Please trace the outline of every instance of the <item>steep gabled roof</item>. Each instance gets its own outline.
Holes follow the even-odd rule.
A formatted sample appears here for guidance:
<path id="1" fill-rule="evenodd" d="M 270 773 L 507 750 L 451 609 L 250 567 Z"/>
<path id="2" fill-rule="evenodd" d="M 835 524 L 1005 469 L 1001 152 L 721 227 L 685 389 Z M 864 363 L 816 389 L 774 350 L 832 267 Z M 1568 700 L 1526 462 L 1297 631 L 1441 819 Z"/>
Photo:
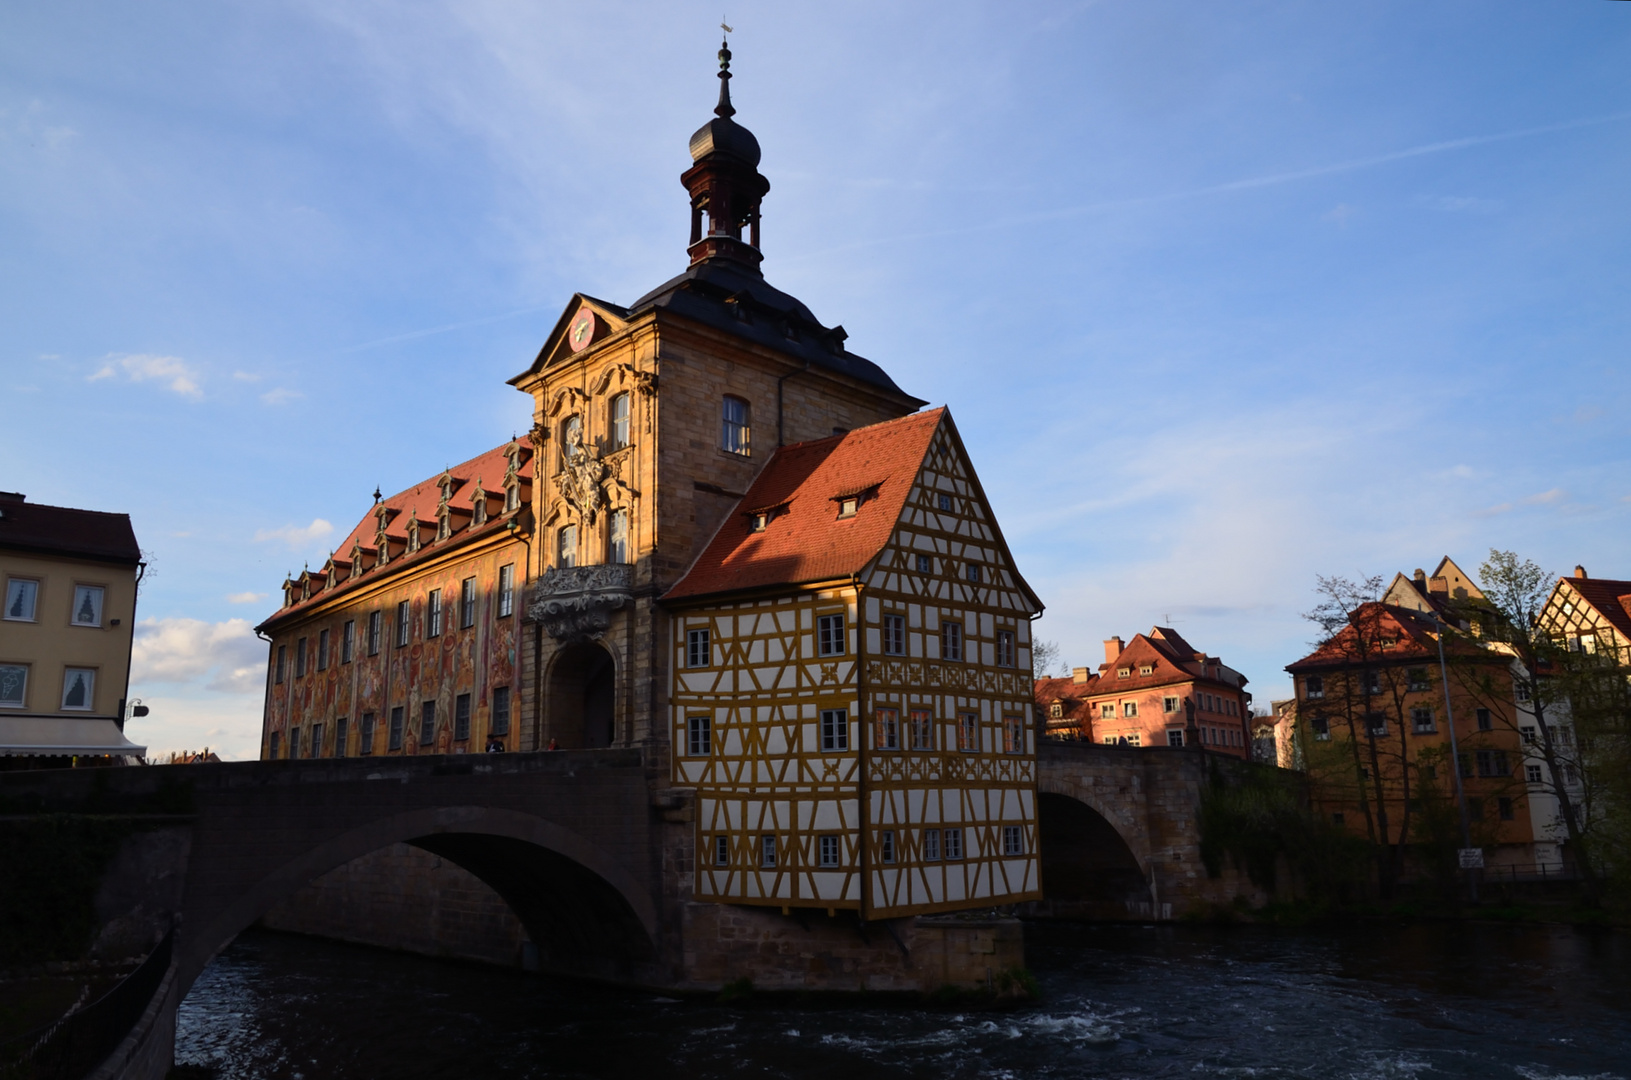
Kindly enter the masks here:
<path id="1" fill-rule="evenodd" d="M 1631 641 L 1631 581 L 1582 577 L 1563 577 L 1562 581 L 1567 582 L 1581 598 L 1592 606 L 1605 621 L 1609 622 L 1626 641 Z"/>
<path id="2" fill-rule="evenodd" d="M 1438 624 L 1425 614 L 1412 609 L 1372 601 L 1361 606 L 1349 615 L 1349 623 L 1330 639 L 1317 647 L 1315 651 L 1287 666 L 1285 670 L 1294 674 L 1307 670 L 1336 669 L 1356 666 L 1360 661 L 1357 622 L 1370 622 L 1375 635 L 1393 638 L 1394 644 L 1384 648 L 1373 644 L 1367 651 L 1366 664 L 1384 665 L 1409 660 L 1436 659 Z M 1503 655 L 1470 643 L 1455 635 L 1448 635 L 1445 643 L 1446 653 L 1468 657 L 1488 657 L 1491 662 L 1505 664 L 1510 660 Z"/>
<path id="3" fill-rule="evenodd" d="M 663 598 L 670 600 L 749 589 L 832 580 L 859 574 L 890 540 L 945 410 L 941 408 L 778 449 L 687 573 Z M 839 518 L 836 498 L 866 490 L 873 491 L 853 517 Z M 763 531 L 754 532 L 753 513 L 774 509 Z"/>
<path id="4" fill-rule="evenodd" d="M 55 554 L 132 565 L 140 561 L 141 553 L 128 515 L 30 503 L 21 495 L 0 492 L 0 547 L 42 554 Z"/>

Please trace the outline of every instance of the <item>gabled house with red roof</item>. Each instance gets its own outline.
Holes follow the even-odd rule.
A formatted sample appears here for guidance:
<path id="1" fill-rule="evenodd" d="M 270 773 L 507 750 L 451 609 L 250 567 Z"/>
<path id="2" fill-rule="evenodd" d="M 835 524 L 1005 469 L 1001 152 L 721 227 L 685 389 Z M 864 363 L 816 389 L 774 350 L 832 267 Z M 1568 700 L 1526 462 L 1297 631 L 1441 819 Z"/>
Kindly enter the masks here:
<path id="1" fill-rule="evenodd" d="M 870 920 L 1040 898 L 1037 848 L 1036 735 L 1030 712 L 1030 623 L 1043 606 L 1021 577 L 947 410 L 941 408 L 777 450 L 680 580 L 662 598 L 672 614 L 670 704 L 673 784 L 696 791 L 695 899 L 741 904 L 854 911 Z"/>
<path id="2" fill-rule="evenodd" d="M 1157 626 L 1126 643 L 1118 636 L 1105 640 L 1105 661 L 1095 673 L 1084 667 L 1074 669 L 1071 677 L 1037 679 L 1034 690 L 1037 707 L 1044 713 L 1049 736 L 1114 745 L 1176 747 L 1193 745 L 1237 757 L 1251 756 L 1250 711 L 1251 694 L 1244 689 L 1247 678 L 1211 655 L 1192 647 L 1175 629 Z"/>

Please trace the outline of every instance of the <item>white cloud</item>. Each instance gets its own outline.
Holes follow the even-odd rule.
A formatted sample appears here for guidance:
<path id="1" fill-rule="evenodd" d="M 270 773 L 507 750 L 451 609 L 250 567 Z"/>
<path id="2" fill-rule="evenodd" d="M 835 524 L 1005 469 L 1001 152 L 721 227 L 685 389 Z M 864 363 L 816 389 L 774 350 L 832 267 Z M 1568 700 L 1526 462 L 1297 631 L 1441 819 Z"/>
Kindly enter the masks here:
<path id="1" fill-rule="evenodd" d="M 137 624 L 132 657 L 132 686 L 148 683 L 191 684 L 216 693 L 241 694 L 258 692 L 264 679 L 267 644 L 254 635 L 250 622 L 239 618 L 217 623 L 182 617 L 148 618 Z"/>
<path id="2" fill-rule="evenodd" d="M 166 382 L 169 390 L 196 401 L 203 397 L 197 372 L 183 360 L 176 357 L 145 354 L 109 356 L 103 366 L 89 377 L 89 381 L 116 378 L 122 374 L 134 382 L 157 380 Z"/>
<path id="3" fill-rule="evenodd" d="M 285 388 L 279 387 L 260 395 L 262 401 L 267 404 L 275 406 L 285 404 L 303 396 L 301 392 Z"/>
<path id="4" fill-rule="evenodd" d="M 1430 208 L 1453 213 L 1489 214 L 1499 211 L 1504 205 L 1500 200 L 1472 197 L 1460 197 L 1439 196 L 1435 197 L 1424 197 L 1418 200 L 1420 204 Z"/>
<path id="5" fill-rule="evenodd" d="M 258 530 L 253 537 L 256 542 L 278 540 L 297 550 L 306 547 L 333 533 L 332 523 L 317 517 L 308 526 L 286 525 L 278 528 Z"/>
<path id="6" fill-rule="evenodd" d="M 1527 505 L 1545 505 L 1558 502 L 1565 498 L 1568 493 L 1558 488 L 1554 488 L 1547 491 L 1525 497 L 1522 502 Z"/>
<path id="7" fill-rule="evenodd" d="M 258 382 L 263 377 L 257 374 L 240 371 L 235 371 L 232 376 L 234 380 L 248 382 Z"/>
<path id="8" fill-rule="evenodd" d="M 240 604 L 253 603 L 264 599 L 269 594 L 249 591 L 231 593 L 226 596 L 227 602 L 235 604 Z"/>

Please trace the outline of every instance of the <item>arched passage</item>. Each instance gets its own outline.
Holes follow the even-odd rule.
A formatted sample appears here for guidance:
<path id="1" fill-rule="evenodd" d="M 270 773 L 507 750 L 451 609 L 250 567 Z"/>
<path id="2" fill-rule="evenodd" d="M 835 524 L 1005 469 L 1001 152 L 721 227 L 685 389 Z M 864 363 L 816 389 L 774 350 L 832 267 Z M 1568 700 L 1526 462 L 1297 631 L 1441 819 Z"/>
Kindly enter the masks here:
<path id="1" fill-rule="evenodd" d="M 265 912 L 323 874 L 358 857 L 396 843 L 407 842 L 452 861 L 487 883 L 512 907 L 548 966 L 604 979 L 637 981 L 640 967 L 654 958 L 659 916 L 654 898 L 618 860 L 579 834 L 533 815 L 490 807 L 462 806 L 419 810 L 392 815 L 325 840 L 279 866 L 208 913 L 196 912 L 182 927 L 178 963 L 178 1000 L 211 959 Z"/>
<path id="2" fill-rule="evenodd" d="M 1138 859 L 1114 826 L 1091 806 L 1066 794 L 1039 792 L 1040 860 L 1045 899 L 1055 914 L 1091 918 L 1123 919 L 1140 912 L 1138 905 L 1148 906 L 1151 898 L 1147 879 Z"/>
<path id="3" fill-rule="evenodd" d="M 615 661 L 605 648 L 592 642 L 579 642 L 567 646 L 558 653 L 551 666 L 546 699 L 549 716 L 549 730 L 559 749 L 591 749 L 611 746 L 615 738 Z"/>

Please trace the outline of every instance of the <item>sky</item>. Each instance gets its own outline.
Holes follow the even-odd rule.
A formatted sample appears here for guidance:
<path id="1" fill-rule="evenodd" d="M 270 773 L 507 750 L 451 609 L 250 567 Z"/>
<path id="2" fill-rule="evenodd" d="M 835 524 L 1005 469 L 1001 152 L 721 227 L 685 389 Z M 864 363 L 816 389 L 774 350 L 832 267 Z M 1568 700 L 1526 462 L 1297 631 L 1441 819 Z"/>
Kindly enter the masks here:
<path id="1" fill-rule="evenodd" d="M 1259 704 L 1290 692 L 1283 667 L 1309 650 L 1315 576 L 1409 573 L 1448 554 L 1473 573 L 1492 547 L 1515 551 L 1551 570 L 1631 579 L 1631 5 L 1605 2 L 1007 3 L 753 3 L 732 4 L 733 99 L 765 151 L 764 272 L 913 394 L 952 409 L 1021 571 L 1048 607 L 1036 630 L 1077 667 L 1102 663 L 1102 639 L 1167 625 L 1245 674 Z M 273 610 L 284 574 L 321 561 L 383 491 L 400 490 L 525 431 L 531 402 L 504 382 L 527 366 L 575 291 L 627 303 L 684 268 L 686 141 L 715 103 L 719 10 L 695 3 L 263 2 L 104 4 L 65 1 L 0 8 L 0 486 L 40 502 L 129 513 L 146 555 L 131 694 L 152 709 L 128 731 L 155 752 L 211 746 L 232 759 L 256 753 L 266 654 L 251 628 Z"/>

